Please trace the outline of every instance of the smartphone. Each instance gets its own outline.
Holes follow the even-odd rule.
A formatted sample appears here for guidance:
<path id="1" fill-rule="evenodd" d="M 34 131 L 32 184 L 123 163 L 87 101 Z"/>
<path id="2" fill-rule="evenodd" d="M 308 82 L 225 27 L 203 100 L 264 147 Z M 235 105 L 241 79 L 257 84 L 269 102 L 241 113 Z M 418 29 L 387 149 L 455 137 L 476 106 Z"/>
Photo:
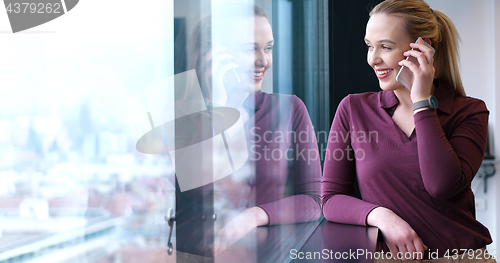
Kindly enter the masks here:
<path id="1" fill-rule="evenodd" d="M 399 71 L 396 77 L 396 81 L 406 88 L 406 89 L 411 90 L 411 89 L 413 82 L 413 74 L 410 69 L 404 66 L 402 66 Z M 405 60 L 409 60 L 416 65 L 419 66 L 419 62 L 418 62 L 417 58 L 413 57 L 414 56 L 410 56 L 405 58 L 407 59 Z M 435 49 L 426 42 L 424 41 L 425 45 L 432 50 L 433 57 L 435 53 Z M 417 43 L 418 40 L 414 42 Z"/>

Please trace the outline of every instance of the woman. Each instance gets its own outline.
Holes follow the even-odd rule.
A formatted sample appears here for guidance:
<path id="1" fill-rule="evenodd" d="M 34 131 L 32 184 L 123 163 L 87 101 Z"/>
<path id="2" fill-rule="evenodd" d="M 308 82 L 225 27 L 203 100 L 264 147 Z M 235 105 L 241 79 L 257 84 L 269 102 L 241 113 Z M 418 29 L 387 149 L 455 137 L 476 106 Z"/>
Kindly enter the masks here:
<path id="1" fill-rule="evenodd" d="M 230 107 L 238 110 L 244 123 L 249 158 L 245 166 L 228 176 L 214 183 L 215 193 L 214 209 L 218 216 L 216 224 L 225 221 L 221 229 L 217 231 L 213 249 L 218 253 L 257 226 L 311 221 L 320 218 L 320 196 L 321 168 L 318 155 L 314 160 L 307 158 L 307 153 L 318 152 L 317 145 L 311 121 L 303 102 L 295 96 L 276 94 L 268 94 L 261 91 L 263 81 L 272 64 L 272 51 L 274 40 L 271 27 L 266 13 L 260 7 L 243 4 L 223 4 L 209 17 L 201 21 L 195 29 L 191 42 L 191 64 L 196 70 L 203 94 L 208 107 Z M 197 253 L 194 245 L 196 237 L 190 235 L 184 243 L 192 246 L 179 248 L 182 252 Z M 221 215 L 223 210 L 235 212 L 236 215 L 226 221 Z M 188 203 L 191 193 L 184 192 L 178 195 Z M 183 206 L 178 203 L 177 214 L 182 213 Z M 307 138 L 297 136 L 301 133 L 308 134 Z M 200 192 L 199 188 L 188 192 Z M 191 137 L 186 133 L 187 140 Z M 210 257 L 209 253 L 202 254 Z"/>
<path id="2" fill-rule="evenodd" d="M 366 28 L 365 42 L 368 48 L 367 60 L 379 80 L 381 92 L 349 95 L 339 105 L 331 129 L 324 169 L 323 188 L 323 213 L 328 220 L 341 223 L 376 226 L 380 229 L 383 240 L 378 249 L 390 253 L 393 258 L 412 259 L 431 258 L 457 255 L 472 250 L 483 248 L 492 241 L 488 230 L 475 219 L 474 196 L 471 190 L 471 182 L 481 164 L 486 146 L 488 111 L 481 100 L 465 97 L 458 69 L 457 31 L 448 17 L 440 11 L 431 9 L 423 0 L 385 0 L 372 10 Z M 413 72 L 414 79 L 410 91 L 396 81 L 396 76 L 403 65 Z M 352 197 L 355 178 L 359 184 L 362 200 Z M 344 149 L 350 149 L 357 156 L 349 159 L 343 154 Z M 409 56 L 416 58 L 419 65 L 404 59 Z M 338 133 L 350 135 L 345 140 L 337 138 Z M 423 42 L 430 44 L 435 50 L 435 56 Z M 482 252 L 476 254 L 484 260 Z M 437 99 L 437 110 L 433 105 Z"/>

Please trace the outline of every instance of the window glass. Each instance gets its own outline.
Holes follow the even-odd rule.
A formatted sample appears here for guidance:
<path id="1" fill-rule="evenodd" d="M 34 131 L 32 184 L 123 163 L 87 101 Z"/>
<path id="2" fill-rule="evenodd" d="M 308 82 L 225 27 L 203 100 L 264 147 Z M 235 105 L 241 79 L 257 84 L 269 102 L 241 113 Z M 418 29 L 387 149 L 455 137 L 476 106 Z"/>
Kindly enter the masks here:
<path id="1" fill-rule="evenodd" d="M 319 208 L 320 155 L 318 131 L 328 128 L 328 80 L 327 1 L 246 1 L 154 0 L 144 3 L 111 0 L 97 3 L 81 2 L 57 19 L 19 33 L 1 32 L 0 101 L 0 262 L 180 262 L 180 257 L 214 258 L 214 246 L 227 247 L 218 259 L 222 262 L 245 250 L 250 261 L 259 262 L 282 250 L 300 246 L 316 227 L 321 215 Z M 257 218 L 249 217 L 256 209 L 265 214 L 265 221 L 258 231 L 246 228 L 240 236 L 229 231 L 236 225 L 257 224 Z M 217 80 L 214 69 L 235 63 Z M 288 224 L 302 224 L 301 231 L 290 232 Z M 214 66 L 212 57 L 216 52 L 220 63 Z M 215 89 L 218 81 L 225 87 L 225 92 Z M 231 89 L 242 89 L 246 92 L 232 93 Z"/>

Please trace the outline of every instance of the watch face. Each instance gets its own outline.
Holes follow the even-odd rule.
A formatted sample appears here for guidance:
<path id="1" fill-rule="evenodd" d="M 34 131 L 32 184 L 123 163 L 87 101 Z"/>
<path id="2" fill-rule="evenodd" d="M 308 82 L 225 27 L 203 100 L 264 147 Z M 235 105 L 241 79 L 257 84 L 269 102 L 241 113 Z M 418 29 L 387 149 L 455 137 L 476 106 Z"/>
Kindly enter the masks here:
<path id="1" fill-rule="evenodd" d="M 438 103 L 436 98 L 435 97 L 431 95 L 429 99 L 430 107 L 432 109 L 436 109 L 438 107 Z"/>

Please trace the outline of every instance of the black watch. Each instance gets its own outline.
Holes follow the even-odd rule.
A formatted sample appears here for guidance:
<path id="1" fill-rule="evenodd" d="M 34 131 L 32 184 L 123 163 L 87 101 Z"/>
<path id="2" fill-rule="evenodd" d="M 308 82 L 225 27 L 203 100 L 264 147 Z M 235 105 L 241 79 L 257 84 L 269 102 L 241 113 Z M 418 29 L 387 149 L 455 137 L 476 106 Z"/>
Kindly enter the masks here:
<path id="1" fill-rule="evenodd" d="M 431 95 L 425 100 L 424 100 L 413 103 L 413 110 L 416 110 L 420 108 L 427 107 L 432 110 L 436 109 L 438 107 L 438 103 L 436 98 L 432 95 Z"/>

